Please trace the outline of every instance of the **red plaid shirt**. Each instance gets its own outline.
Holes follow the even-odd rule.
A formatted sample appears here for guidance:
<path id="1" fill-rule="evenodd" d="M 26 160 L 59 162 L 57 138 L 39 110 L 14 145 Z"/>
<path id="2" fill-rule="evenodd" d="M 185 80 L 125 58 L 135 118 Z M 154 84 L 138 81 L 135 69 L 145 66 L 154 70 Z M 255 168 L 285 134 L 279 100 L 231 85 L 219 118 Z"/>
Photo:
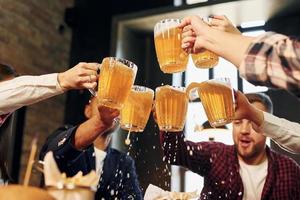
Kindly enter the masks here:
<path id="1" fill-rule="evenodd" d="M 290 37 L 272 32 L 269 32 L 257 38 L 250 46 L 247 51 L 246 55 L 239 68 L 240 73 L 242 77 L 255 84 L 264 85 L 282 88 L 286 89 L 292 92 L 297 96 L 300 97 L 300 43 L 299 38 Z"/>
<path id="2" fill-rule="evenodd" d="M 194 172 L 204 177 L 204 186 L 201 193 L 200 199 L 213 200 L 223 199 L 242 200 L 243 196 L 243 185 L 239 171 L 239 166 L 236 149 L 233 145 L 226 145 L 222 143 L 212 142 L 204 142 L 196 143 L 189 141 L 185 141 L 183 133 L 161 133 L 161 140 L 165 158 L 168 163 L 185 167 Z M 300 167 L 291 159 L 283 155 L 278 154 L 267 148 L 268 164 L 268 172 L 262 193 L 261 199 L 266 200 L 300 200 Z"/>

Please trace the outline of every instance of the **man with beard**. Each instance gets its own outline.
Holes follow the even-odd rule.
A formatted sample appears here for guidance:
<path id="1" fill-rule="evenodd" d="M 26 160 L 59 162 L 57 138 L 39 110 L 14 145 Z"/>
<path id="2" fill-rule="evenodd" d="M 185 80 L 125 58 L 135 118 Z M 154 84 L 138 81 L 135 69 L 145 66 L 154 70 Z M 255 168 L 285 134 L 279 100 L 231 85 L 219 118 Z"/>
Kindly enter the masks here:
<path id="1" fill-rule="evenodd" d="M 300 167 L 291 159 L 285 156 L 272 151 L 266 144 L 266 137 L 261 133 L 255 131 L 252 127 L 252 122 L 246 119 L 233 120 L 233 137 L 234 145 L 226 145 L 222 143 L 214 142 L 202 142 L 196 143 L 185 140 L 183 133 L 171 133 L 161 132 L 161 136 L 163 149 L 168 162 L 175 165 L 181 165 L 204 177 L 204 186 L 202 190 L 200 199 L 235 199 L 239 200 L 278 199 L 300 199 Z M 248 101 L 256 108 L 266 112 L 272 113 L 272 103 L 270 99 L 267 95 L 258 93 L 259 94 L 246 94 Z"/>

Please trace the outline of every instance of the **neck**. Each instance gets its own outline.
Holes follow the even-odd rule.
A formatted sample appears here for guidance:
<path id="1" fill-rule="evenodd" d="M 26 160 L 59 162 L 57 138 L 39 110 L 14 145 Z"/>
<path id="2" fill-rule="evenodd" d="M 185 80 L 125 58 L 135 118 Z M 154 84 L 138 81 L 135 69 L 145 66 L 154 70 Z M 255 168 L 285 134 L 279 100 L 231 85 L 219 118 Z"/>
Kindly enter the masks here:
<path id="1" fill-rule="evenodd" d="M 262 152 L 256 156 L 248 158 L 244 157 L 243 157 L 238 154 L 238 159 L 249 165 L 258 165 L 264 162 L 267 158 L 266 150 Z"/>

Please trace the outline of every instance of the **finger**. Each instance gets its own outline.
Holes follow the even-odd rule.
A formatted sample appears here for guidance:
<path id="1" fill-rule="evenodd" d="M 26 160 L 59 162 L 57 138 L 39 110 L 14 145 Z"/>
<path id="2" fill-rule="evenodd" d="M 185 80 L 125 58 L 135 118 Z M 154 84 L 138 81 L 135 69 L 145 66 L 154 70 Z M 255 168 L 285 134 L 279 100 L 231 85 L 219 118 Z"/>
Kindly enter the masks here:
<path id="1" fill-rule="evenodd" d="M 194 37 L 186 37 L 182 39 L 181 44 L 182 44 L 181 47 L 184 48 L 188 48 L 193 46 L 196 40 L 196 38 Z"/>
<path id="2" fill-rule="evenodd" d="M 191 25 L 188 25 L 182 28 L 184 29 L 182 31 L 184 32 L 189 31 L 193 29 Z"/>
<path id="3" fill-rule="evenodd" d="M 190 16 L 183 18 L 181 21 L 181 22 L 178 27 L 181 28 L 183 28 L 191 23 L 191 17 Z"/>
<path id="4" fill-rule="evenodd" d="M 98 68 L 99 70 L 99 65 L 101 64 L 97 63 L 83 63 L 81 66 L 85 69 L 89 69 L 97 72 Z"/>
<path id="5" fill-rule="evenodd" d="M 227 17 L 224 15 L 210 15 L 209 18 L 213 19 L 226 20 L 227 20 Z"/>
<path id="6" fill-rule="evenodd" d="M 90 89 L 94 89 L 97 85 L 97 83 L 95 82 L 90 83 L 92 82 L 83 82 L 85 83 L 81 83 L 82 88 Z"/>
<path id="7" fill-rule="evenodd" d="M 187 37 L 191 37 L 191 36 L 195 37 L 195 33 L 191 30 L 184 32 L 182 32 L 181 37 L 183 38 Z"/>
<path id="8" fill-rule="evenodd" d="M 224 25 L 224 21 L 220 20 L 221 19 L 210 18 L 209 23 L 210 21 L 210 26 L 219 26 Z"/>
<path id="9" fill-rule="evenodd" d="M 89 69 L 81 69 L 79 72 L 79 76 L 90 76 L 88 75 L 98 76 L 97 73 L 97 71 Z"/>

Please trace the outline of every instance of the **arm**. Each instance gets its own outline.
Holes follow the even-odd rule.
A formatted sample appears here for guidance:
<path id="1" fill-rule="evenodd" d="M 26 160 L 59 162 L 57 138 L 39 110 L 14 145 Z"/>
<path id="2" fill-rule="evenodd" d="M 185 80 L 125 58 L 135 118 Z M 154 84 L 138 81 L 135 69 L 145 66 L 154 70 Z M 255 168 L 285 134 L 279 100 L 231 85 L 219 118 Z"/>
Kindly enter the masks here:
<path id="1" fill-rule="evenodd" d="M 196 143 L 189 141 L 185 141 L 183 133 L 169 133 L 161 132 L 161 141 L 164 154 L 163 160 L 170 164 L 179 165 L 185 167 L 194 172 L 200 174 L 198 175 L 204 176 L 208 174 L 211 169 L 213 164 L 212 159 L 215 157 L 222 156 L 221 154 L 225 152 L 223 148 L 226 145 L 218 143 L 202 142 Z"/>
<path id="2" fill-rule="evenodd" d="M 235 113 L 235 119 L 239 120 L 240 119 L 247 119 L 253 122 L 252 125 L 253 129 L 258 133 L 261 133 L 270 138 L 286 149 L 294 153 L 300 153 L 300 124 L 293 122 L 291 122 L 285 119 L 277 117 L 273 115 L 262 111 L 256 108 L 250 104 L 245 95 L 238 91 L 235 93 L 235 97 L 237 105 Z"/>
<path id="3" fill-rule="evenodd" d="M 279 118 L 273 115 L 264 112 L 264 119 L 265 119 L 262 126 L 263 132 L 265 136 L 269 137 L 285 149 L 293 153 L 300 153 L 300 124 L 298 123 L 292 122 L 282 118 Z"/>
<path id="4" fill-rule="evenodd" d="M 239 66 L 251 42 L 256 38 L 243 36 L 232 32 L 225 28 L 221 28 L 225 30 L 221 30 L 218 28 L 211 27 L 202 21 L 200 17 L 194 16 L 183 18 L 181 25 L 179 26 L 183 28 L 182 39 L 182 48 L 189 52 L 196 53 L 200 52 L 202 48 L 204 48 L 214 52 L 217 54 L 233 63 L 234 65 Z"/>
<path id="5" fill-rule="evenodd" d="M 23 106 L 29 105 L 43 100 L 59 94 L 63 93 L 63 90 L 58 83 L 57 78 L 58 74 L 46 74 L 48 75 L 36 76 L 23 76 L 15 78 L 11 80 L 0 83 L 0 114 L 4 114 L 7 113 L 12 112 Z"/>
<path id="6" fill-rule="evenodd" d="M 142 200 L 143 198 L 138 179 L 136 172 L 136 170 L 133 159 L 131 157 L 127 156 L 126 155 L 125 171 L 124 175 L 125 177 L 123 183 L 123 187 L 124 189 L 120 191 L 120 198 L 123 199 L 131 199 Z"/>
<path id="7" fill-rule="evenodd" d="M 99 111 L 99 114 L 95 114 L 89 119 L 85 122 L 80 125 L 76 131 L 74 138 L 72 143 L 76 149 L 84 149 L 93 143 L 98 136 L 108 131 L 111 131 L 117 124 L 114 123 L 114 119 L 119 116 L 119 111 L 115 109 L 112 109 L 104 106 L 100 106 L 98 107 Z"/>
<path id="8" fill-rule="evenodd" d="M 299 87 L 300 77 L 299 73 L 300 67 L 300 44 L 299 39 L 290 37 L 283 35 L 270 32 L 256 38 L 250 45 L 239 67 L 240 72 L 241 76 L 242 76 L 251 82 L 257 84 L 283 88 L 295 93 L 299 94 Z"/>
<path id="9" fill-rule="evenodd" d="M 70 89 L 92 88 L 96 86 L 98 64 L 94 63 L 80 63 L 72 68 L 64 72 L 57 74 L 50 74 L 38 76 L 21 76 L 8 81 L 4 81 L 0 83 L 0 115 L 12 112 L 20 107 L 30 105 L 62 93 Z"/>
<path id="10" fill-rule="evenodd" d="M 300 77 L 299 73 L 300 67 L 300 44 L 299 39 L 269 32 L 259 37 L 250 37 L 244 36 L 223 30 L 210 27 L 197 16 L 190 16 L 192 17 L 187 17 L 182 21 L 181 26 L 183 28 L 182 39 L 182 47 L 187 51 L 191 50 L 195 53 L 200 52 L 202 47 L 212 51 L 231 62 L 239 69 L 242 76 L 255 84 L 260 84 L 288 89 L 289 90 L 300 95 L 299 87 Z"/>

